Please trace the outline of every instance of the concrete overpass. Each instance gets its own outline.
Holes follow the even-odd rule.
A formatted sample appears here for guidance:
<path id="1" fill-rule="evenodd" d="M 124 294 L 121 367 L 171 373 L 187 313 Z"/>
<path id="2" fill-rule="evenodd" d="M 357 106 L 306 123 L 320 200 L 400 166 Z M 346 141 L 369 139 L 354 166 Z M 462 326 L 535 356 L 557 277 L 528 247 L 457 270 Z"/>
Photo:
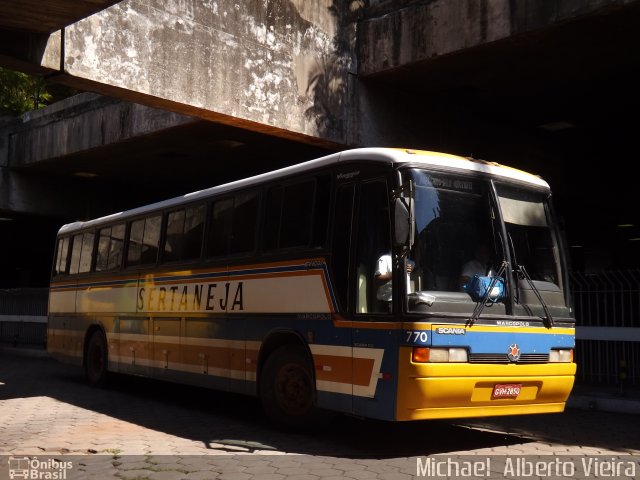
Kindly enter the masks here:
<path id="1" fill-rule="evenodd" d="M 76 1 L 56 0 L 59 9 L 69 12 L 55 22 L 45 22 L 38 33 L 27 31 L 27 44 L 15 29 L 40 20 L 19 0 L 4 2 L 0 28 L 7 40 L 0 49 L 0 61 L 40 71 L 53 81 L 232 126 L 332 148 L 353 144 L 382 143 L 397 136 L 400 129 L 380 128 L 379 118 L 366 114 L 391 95 L 372 95 L 362 92 L 362 79 L 389 79 L 409 93 L 412 100 L 463 89 L 476 94 L 539 96 L 546 88 L 565 88 L 613 69 L 637 66 L 633 49 L 640 12 L 639 0 L 556 0 L 548 3 L 529 0 L 429 0 L 325 0 L 311 3 L 301 0 L 271 0 L 267 2 L 192 1 L 125 0 L 72 23 Z M 388 118 L 406 110 L 403 103 L 391 111 L 385 103 Z M 84 3 L 105 8 L 114 1 L 96 1 Z M 41 30 L 70 22 L 48 35 Z"/>
<path id="2" fill-rule="evenodd" d="M 84 96 L 16 120 L 5 120 L 0 137 L 1 212 L 25 225 L 92 216 L 294 162 L 350 145 L 398 145 L 447 151 L 497 160 L 543 174 L 551 183 L 576 243 L 592 236 L 594 252 L 606 256 L 617 250 L 626 259 L 634 255 L 614 226 L 635 214 L 632 181 L 617 169 L 589 170 L 577 167 L 587 162 L 630 158 L 639 121 L 624 114 L 637 111 L 640 62 L 637 53 L 640 4 L 638 0 L 556 0 L 548 3 L 529 0 L 367 0 L 270 0 L 266 2 L 126 0 L 121 2 L 56 0 L 44 7 L 21 0 L 10 0 L 0 5 L 0 65 L 46 76 L 51 81 L 106 95 L 110 98 Z M 0 225 L 23 245 L 31 226 L 21 233 L 7 222 Z M 614 185 L 616 198 L 611 200 L 608 184 Z M 595 175 L 600 180 L 590 192 Z M 626 248 L 613 248 L 614 240 Z"/>

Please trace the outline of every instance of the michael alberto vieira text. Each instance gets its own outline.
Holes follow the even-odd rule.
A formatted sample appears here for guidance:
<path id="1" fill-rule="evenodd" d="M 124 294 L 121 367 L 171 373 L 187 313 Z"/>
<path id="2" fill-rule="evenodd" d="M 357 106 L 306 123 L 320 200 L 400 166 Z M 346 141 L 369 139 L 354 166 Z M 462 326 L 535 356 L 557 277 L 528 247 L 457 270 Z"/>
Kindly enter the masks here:
<path id="1" fill-rule="evenodd" d="M 538 458 L 533 460 L 522 457 L 506 457 L 504 467 L 494 473 L 491 468 L 491 457 L 480 460 L 470 461 L 450 458 L 444 459 L 429 457 L 427 458 L 417 458 L 417 476 L 428 477 L 489 477 L 493 473 L 497 475 L 523 477 L 574 477 L 578 472 L 587 477 L 602 477 L 635 478 L 638 457 L 633 457 L 634 461 L 612 457 L 608 458 L 594 457 L 582 457 L 578 460 L 555 457 L 545 460 Z"/>

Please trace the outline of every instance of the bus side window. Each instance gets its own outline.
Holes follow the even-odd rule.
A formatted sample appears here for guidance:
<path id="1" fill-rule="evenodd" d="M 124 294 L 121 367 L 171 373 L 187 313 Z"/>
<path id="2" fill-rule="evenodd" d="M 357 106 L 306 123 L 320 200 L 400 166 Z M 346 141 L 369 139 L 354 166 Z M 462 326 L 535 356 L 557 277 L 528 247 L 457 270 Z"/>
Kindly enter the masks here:
<path id="1" fill-rule="evenodd" d="M 129 246 L 127 256 L 127 266 L 153 264 L 156 262 L 159 249 L 160 230 L 162 215 L 155 215 L 157 216 L 149 217 L 132 222 L 129 237 Z"/>
<path id="2" fill-rule="evenodd" d="M 308 246 L 311 242 L 312 228 L 314 216 L 315 178 L 283 186 L 272 187 L 267 194 L 265 224 L 265 230 L 263 244 L 264 250 L 269 250 Z"/>
<path id="3" fill-rule="evenodd" d="M 79 270 L 80 258 L 81 251 L 82 245 L 82 240 L 83 234 L 77 234 L 72 237 L 72 251 L 70 263 L 69 268 L 69 274 L 77 274 Z"/>
<path id="4" fill-rule="evenodd" d="M 162 215 L 158 215 L 153 217 L 149 217 L 145 219 L 144 233 L 141 251 L 140 263 L 144 265 L 156 263 L 158 256 Z"/>
<path id="5" fill-rule="evenodd" d="M 202 236 L 204 217 L 204 205 L 202 204 L 169 213 L 167 222 L 164 249 L 163 250 L 163 261 L 167 262 L 171 261 L 190 260 L 200 257 L 202 242 Z"/>
<path id="6" fill-rule="evenodd" d="M 79 268 L 78 273 L 85 273 L 90 271 L 92 264 L 93 255 L 94 239 L 95 236 L 93 232 L 85 232 L 83 237 L 82 244 L 80 260 Z"/>
<path id="7" fill-rule="evenodd" d="M 95 271 L 104 271 L 113 270 L 119 268 L 121 264 L 123 246 L 125 229 L 124 223 L 110 227 L 103 228 L 99 231 L 99 235 L 96 256 Z"/>
<path id="8" fill-rule="evenodd" d="M 349 254 L 351 239 L 351 232 L 353 216 L 353 207 L 355 188 L 355 184 L 348 184 L 337 187 L 334 218 L 331 263 L 335 287 L 342 311 L 348 311 L 349 307 L 348 300 Z"/>
<path id="9" fill-rule="evenodd" d="M 120 224 L 113 227 L 111 231 L 111 240 L 110 244 L 107 268 L 109 270 L 113 270 L 121 267 L 124 246 L 125 228 L 125 224 Z"/>
<path id="10" fill-rule="evenodd" d="M 228 198 L 216 201 L 212 205 L 210 215 L 207 256 L 211 257 L 225 256 L 228 252 L 228 240 L 231 234 L 231 216 L 233 208 L 233 198 Z"/>
<path id="11" fill-rule="evenodd" d="M 144 229 L 144 219 L 131 222 L 127 255 L 127 265 L 131 266 L 140 264 L 141 247 Z"/>
<path id="12" fill-rule="evenodd" d="M 168 262 L 181 260 L 182 247 L 184 236 L 185 208 L 168 214 L 163 252 L 163 261 Z"/>
<path id="13" fill-rule="evenodd" d="M 390 221 L 387 187 L 385 180 L 376 180 L 362 184 L 358 215 L 358 232 L 356 266 L 357 274 L 355 279 L 357 286 L 356 309 L 358 313 L 390 313 L 392 301 L 392 279 L 380 280 L 375 273 L 384 265 L 385 269 L 379 273 L 386 274 L 391 273 L 391 254 Z"/>
<path id="14" fill-rule="evenodd" d="M 67 273 L 70 237 L 63 237 L 58 240 L 57 253 L 54 271 L 54 275 L 62 275 Z"/>
<path id="15" fill-rule="evenodd" d="M 231 254 L 237 254 L 249 252 L 253 252 L 255 249 L 257 229 L 257 223 L 259 204 L 257 193 L 242 193 L 235 196 L 232 218 L 232 226 L 229 250 Z"/>
<path id="16" fill-rule="evenodd" d="M 281 218 L 280 235 L 279 247 L 284 248 L 309 245 L 311 238 L 311 228 L 313 216 L 313 203 L 315 191 L 315 181 L 306 181 L 295 184 L 286 186 L 284 190 L 283 205 L 283 210 Z"/>
<path id="17" fill-rule="evenodd" d="M 327 239 L 328 221 L 330 208 L 331 192 L 331 178 L 327 175 L 317 177 L 313 221 L 313 230 L 312 247 L 321 247 L 325 245 Z"/>
<path id="18" fill-rule="evenodd" d="M 254 251 L 255 247 L 257 228 L 256 230 L 259 203 L 257 193 L 239 193 L 235 197 L 219 200 L 214 203 L 211 210 L 208 246 L 208 256 L 213 257 L 229 254 L 240 254 Z"/>
<path id="19" fill-rule="evenodd" d="M 200 257 L 202 252 L 203 235 L 205 214 L 205 204 L 200 204 L 186 209 L 185 216 L 184 233 L 182 247 L 182 260 L 192 260 Z"/>
<path id="20" fill-rule="evenodd" d="M 264 251 L 269 251 L 278 248 L 278 244 L 280 228 L 280 222 L 282 211 L 283 186 L 276 186 L 269 189 L 266 195 L 264 229 L 262 242 Z"/>
<path id="21" fill-rule="evenodd" d="M 100 229 L 98 233 L 98 243 L 96 255 L 95 271 L 102 271 L 107 270 L 109 251 L 110 245 L 111 231 L 111 227 L 105 227 L 107 228 Z"/>
<path id="22" fill-rule="evenodd" d="M 73 236 L 72 245 L 72 251 L 71 260 L 68 273 L 73 274 L 89 272 L 91 267 L 94 238 L 94 232 L 86 232 L 83 234 L 78 234 Z"/>

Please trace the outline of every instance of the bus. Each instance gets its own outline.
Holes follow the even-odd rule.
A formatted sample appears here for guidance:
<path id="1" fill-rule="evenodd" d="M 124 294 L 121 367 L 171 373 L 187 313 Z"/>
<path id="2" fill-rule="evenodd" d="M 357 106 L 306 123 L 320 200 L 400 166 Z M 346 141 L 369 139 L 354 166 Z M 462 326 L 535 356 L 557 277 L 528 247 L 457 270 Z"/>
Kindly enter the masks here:
<path id="1" fill-rule="evenodd" d="M 566 249 L 552 205 L 549 185 L 538 176 L 492 162 L 427 151 L 384 148 L 357 148 L 105 217 L 61 226 L 57 236 L 49 299 L 48 352 L 54 358 L 84 367 L 89 384 L 100 386 L 114 372 L 258 396 L 268 417 L 278 424 L 291 427 L 311 424 L 328 411 L 390 421 L 562 412 L 575 380 L 575 324 L 568 285 Z M 463 281 L 462 269 L 480 245 L 485 249 L 484 270 Z"/>

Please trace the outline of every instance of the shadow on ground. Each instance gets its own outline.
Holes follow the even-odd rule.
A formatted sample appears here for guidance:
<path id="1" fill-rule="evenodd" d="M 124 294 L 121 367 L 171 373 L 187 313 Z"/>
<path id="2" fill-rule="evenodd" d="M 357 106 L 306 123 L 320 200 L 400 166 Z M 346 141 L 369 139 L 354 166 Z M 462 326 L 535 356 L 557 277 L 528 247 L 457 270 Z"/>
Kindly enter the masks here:
<path id="1" fill-rule="evenodd" d="M 268 451 L 351 458 L 379 458 L 406 457 L 506 446 L 536 441 L 581 445 L 586 425 L 594 425 L 593 412 L 570 411 L 553 417 L 550 422 L 548 416 L 516 417 L 462 421 L 434 421 L 395 423 L 359 419 L 338 415 L 322 429 L 309 432 L 284 432 L 271 425 L 264 416 L 259 403 L 255 398 L 128 376 L 114 376 L 107 389 L 90 388 L 85 382 L 80 369 L 60 364 L 48 358 L 17 357 L 0 354 L 0 400 L 38 396 L 45 396 L 153 430 L 199 442 L 219 451 L 240 452 Z M 608 448 L 624 450 L 627 446 L 616 442 L 616 433 L 609 435 L 604 430 L 599 442 Z M 607 414 L 597 413 L 603 425 L 607 424 Z M 638 425 L 628 427 L 640 430 L 639 419 L 630 419 Z M 549 424 L 556 426 L 550 431 Z"/>

